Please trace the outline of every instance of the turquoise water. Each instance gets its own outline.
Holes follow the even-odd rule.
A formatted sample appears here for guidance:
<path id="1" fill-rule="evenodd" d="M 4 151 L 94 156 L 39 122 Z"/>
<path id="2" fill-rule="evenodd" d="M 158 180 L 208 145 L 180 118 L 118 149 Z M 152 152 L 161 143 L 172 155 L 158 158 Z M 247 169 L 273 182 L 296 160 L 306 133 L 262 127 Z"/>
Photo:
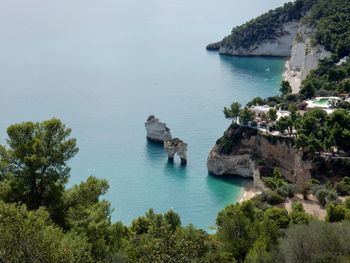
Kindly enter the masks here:
<path id="1" fill-rule="evenodd" d="M 14 0 L 1 3 L 0 17 L 0 143 L 5 142 L 5 129 L 12 123 L 29 120 L 37 121 L 59 116 L 73 131 L 73 136 L 78 138 L 80 153 L 71 161 L 72 171 L 70 184 L 78 183 L 91 174 L 109 180 L 110 188 L 107 197 L 115 209 L 113 219 L 128 223 L 151 207 L 160 213 L 172 208 L 180 214 L 184 223 L 191 223 L 206 229 L 214 224 L 217 212 L 229 203 L 236 201 L 244 183 L 241 179 L 212 177 L 208 175 L 206 168 L 207 153 L 229 124 L 223 117 L 222 108 L 235 100 L 245 103 L 253 96 L 269 96 L 277 93 L 284 61 L 280 59 L 223 57 L 205 50 L 205 44 L 219 39 L 230 31 L 232 25 L 239 24 L 273 7 L 280 5 L 283 1 L 237 0 L 204 1 L 192 0 L 106 1 L 78 0 L 26 1 Z M 162 147 L 146 142 L 144 123 L 149 114 L 155 114 L 170 127 L 173 135 L 184 139 L 189 144 L 188 165 L 181 168 L 178 160 L 173 164 L 169 164 Z"/>

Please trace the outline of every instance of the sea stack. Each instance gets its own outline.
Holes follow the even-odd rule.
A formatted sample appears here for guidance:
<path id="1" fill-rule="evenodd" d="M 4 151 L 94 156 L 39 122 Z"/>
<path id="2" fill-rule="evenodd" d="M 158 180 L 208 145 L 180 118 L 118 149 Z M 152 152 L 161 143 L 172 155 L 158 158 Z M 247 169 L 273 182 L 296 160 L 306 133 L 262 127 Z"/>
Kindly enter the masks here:
<path id="1" fill-rule="evenodd" d="M 186 143 L 181 140 L 177 138 L 173 138 L 175 139 L 168 140 L 164 142 L 164 148 L 166 151 L 168 155 L 168 160 L 173 161 L 174 159 L 175 154 L 177 154 L 179 156 L 182 165 L 186 165 L 187 163 L 187 143 Z"/>
<path id="2" fill-rule="evenodd" d="M 163 143 L 168 140 L 172 140 L 172 136 L 170 130 L 166 125 L 166 124 L 159 121 L 154 115 L 150 115 L 147 119 L 145 125 L 147 133 L 147 139 L 150 141 L 158 143 Z"/>

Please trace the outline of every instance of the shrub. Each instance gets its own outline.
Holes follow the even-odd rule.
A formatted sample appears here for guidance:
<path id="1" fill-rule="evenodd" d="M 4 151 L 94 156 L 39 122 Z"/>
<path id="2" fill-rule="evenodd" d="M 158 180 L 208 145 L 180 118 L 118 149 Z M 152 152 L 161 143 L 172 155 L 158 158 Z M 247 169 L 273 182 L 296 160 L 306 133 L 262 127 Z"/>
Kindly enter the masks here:
<path id="1" fill-rule="evenodd" d="M 331 204 L 327 206 L 327 210 L 326 221 L 331 222 L 336 222 L 343 221 L 345 218 L 347 210 L 346 209 L 343 204 Z"/>
<path id="2" fill-rule="evenodd" d="M 328 190 L 322 185 L 316 185 L 312 186 L 310 190 L 313 195 L 317 195 L 315 194 L 320 190 L 324 189 Z"/>
<path id="3" fill-rule="evenodd" d="M 320 188 L 315 194 L 317 199 L 322 206 L 326 206 L 325 205 L 338 200 L 338 196 L 336 192 L 333 190 L 329 190 L 325 188 Z"/>
<path id="4" fill-rule="evenodd" d="M 348 177 L 344 177 L 343 180 L 336 184 L 335 188 L 337 192 L 340 196 L 345 196 L 350 194 L 350 178 Z"/>
<path id="5" fill-rule="evenodd" d="M 293 202 L 292 205 L 292 211 L 290 214 L 290 222 L 293 224 L 307 224 L 311 221 L 312 217 L 310 215 L 306 214 L 302 204 L 299 202 Z"/>
<path id="6" fill-rule="evenodd" d="M 348 262 L 350 254 L 350 249 L 349 245 L 350 239 L 350 222 L 344 222 L 337 224 L 332 224 L 318 221 L 314 221 L 307 225 L 303 225 L 293 226 L 287 229 L 285 233 L 285 237 L 281 240 L 279 250 L 280 258 L 274 262 Z"/>
<path id="7" fill-rule="evenodd" d="M 268 191 L 264 191 L 261 196 L 263 202 L 265 202 L 271 205 L 277 205 L 283 203 L 285 200 L 285 198 L 277 193 L 277 192 L 270 190 L 266 190 Z"/>
<path id="8" fill-rule="evenodd" d="M 276 190 L 276 192 L 280 195 L 284 197 L 288 197 L 291 198 L 295 195 L 296 190 L 296 186 L 291 184 L 288 184 L 284 185 Z"/>
<path id="9" fill-rule="evenodd" d="M 266 210 L 264 214 L 264 219 L 266 219 L 274 221 L 279 228 L 287 228 L 287 227 L 289 224 L 290 219 L 287 211 L 285 208 L 281 208 L 273 207 L 271 208 Z"/>

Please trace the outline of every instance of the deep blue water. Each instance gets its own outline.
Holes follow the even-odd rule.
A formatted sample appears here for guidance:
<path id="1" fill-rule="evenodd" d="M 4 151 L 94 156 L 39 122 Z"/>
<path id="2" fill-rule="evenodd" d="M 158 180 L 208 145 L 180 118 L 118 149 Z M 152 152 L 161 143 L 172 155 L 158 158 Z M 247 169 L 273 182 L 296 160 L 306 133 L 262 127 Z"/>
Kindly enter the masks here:
<path id="1" fill-rule="evenodd" d="M 172 208 L 180 214 L 185 224 L 191 223 L 206 229 L 214 224 L 217 212 L 229 203 L 236 201 L 244 183 L 241 179 L 209 177 L 206 168 L 206 160 L 208 152 L 230 123 L 223 118 L 222 108 L 235 100 L 244 103 L 254 96 L 269 96 L 277 93 L 284 64 L 283 59 L 223 57 L 204 49 L 206 44 L 220 39 L 229 33 L 233 25 L 237 25 L 273 7 L 279 6 L 284 0 L 263 1 L 259 0 L 147 0 L 120 1 L 116 0 L 54 0 L 48 1 L 30 0 L 0 1 L 0 142 L 4 144 L 6 127 L 13 123 L 27 120 L 40 121 L 54 116 L 61 118 L 73 131 L 73 136 L 78 138 L 80 152 L 70 163 L 72 170 L 70 184 L 78 183 L 91 174 L 109 180 L 110 188 L 107 197 L 115 209 L 113 219 L 128 223 L 152 206 L 158 213 Z M 161 146 L 148 143 L 145 138 L 144 122 L 149 114 L 154 114 L 170 127 L 173 135 L 186 141 L 189 146 L 188 165 L 182 168 L 177 161 L 170 165 Z"/>

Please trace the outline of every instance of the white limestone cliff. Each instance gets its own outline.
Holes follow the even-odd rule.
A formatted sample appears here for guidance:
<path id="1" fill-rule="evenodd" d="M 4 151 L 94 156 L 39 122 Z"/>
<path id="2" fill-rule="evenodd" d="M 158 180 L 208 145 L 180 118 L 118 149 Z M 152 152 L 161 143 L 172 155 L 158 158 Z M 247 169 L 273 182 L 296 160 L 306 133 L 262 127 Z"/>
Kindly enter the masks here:
<path id="1" fill-rule="evenodd" d="M 298 20 L 294 22 L 289 22 L 284 25 L 281 30 L 280 36 L 275 39 L 263 41 L 262 43 L 246 48 L 232 46 L 228 44 L 222 45 L 219 48 L 219 53 L 224 55 L 241 56 L 271 56 L 286 57 L 290 57 L 291 53 L 293 40 L 294 40 L 298 31 L 299 24 Z M 210 49 L 210 45 L 206 48 Z M 211 45 L 218 45 L 218 43 L 214 43 L 216 44 Z"/>
<path id="2" fill-rule="evenodd" d="M 310 72 L 312 70 L 317 68 L 320 59 L 323 59 L 331 56 L 331 53 L 325 50 L 323 46 L 313 43 L 312 37 L 315 32 L 314 29 L 302 23 L 300 23 L 298 31 L 296 36 L 293 42 L 291 54 L 291 58 L 286 62 L 286 70 L 284 74 L 284 79 L 290 82 L 292 89 L 293 93 L 298 93 L 302 82 Z"/>

